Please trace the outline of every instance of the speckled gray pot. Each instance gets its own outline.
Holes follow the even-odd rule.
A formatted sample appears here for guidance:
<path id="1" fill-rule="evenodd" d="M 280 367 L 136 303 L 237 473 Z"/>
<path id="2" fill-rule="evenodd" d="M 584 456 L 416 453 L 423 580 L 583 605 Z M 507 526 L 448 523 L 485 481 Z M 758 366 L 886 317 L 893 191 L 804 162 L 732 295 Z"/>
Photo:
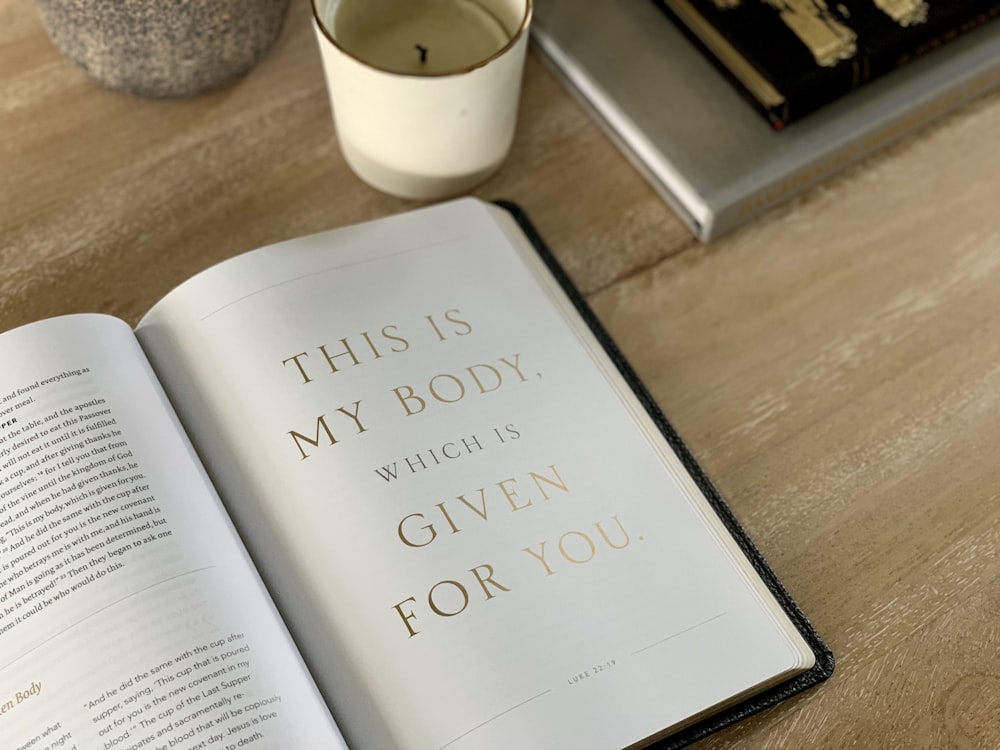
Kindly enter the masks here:
<path id="1" fill-rule="evenodd" d="M 81 66 L 88 75 L 107 88 L 150 97 L 182 97 L 227 84 L 251 69 L 271 46 L 280 31 L 290 0 L 36 0 L 44 23 L 52 40 L 61 51 Z"/>

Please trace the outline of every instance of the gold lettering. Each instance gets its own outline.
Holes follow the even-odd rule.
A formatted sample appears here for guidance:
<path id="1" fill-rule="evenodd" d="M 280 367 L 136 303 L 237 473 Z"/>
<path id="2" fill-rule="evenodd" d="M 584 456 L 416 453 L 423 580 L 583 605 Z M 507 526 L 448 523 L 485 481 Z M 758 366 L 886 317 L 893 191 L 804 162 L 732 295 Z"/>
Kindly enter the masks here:
<path id="1" fill-rule="evenodd" d="M 453 534 L 459 533 L 460 529 L 455 524 L 447 510 L 446 510 L 444 502 L 442 502 L 435 505 L 440 509 L 442 514 L 448 522 Z"/>
<path id="2" fill-rule="evenodd" d="M 467 609 L 471 600 L 469 590 L 461 582 L 451 579 L 445 579 L 434 584 L 427 593 L 427 603 L 430 610 L 440 617 L 450 618 L 459 615 Z M 501 592 L 508 592 L 512 590 L 496 580 L 494 566 L 484 563 L 469 569 L 484 595 L 484 602 L 494 598 Z M 392 607 L 401 618 L 408 633 L 409 639 L 421 632 L 411 622 L 418 618 L 409 603 L 416 603 L 416 599 L 410 596 Z"/>
<path id="3" fill-rule="evenodd" d="M 471 325 L 466 321 L 458 317 L 461 311 L 457 309 L 450 309 L 445 312 L 444 316 L 445 320 L 455 325 L 450 332 L 454 335 L 459 336 L 469 335 L 473 329 Z M 434 319 L 434 315 L 426 315 L 425 319 L 429 322 L 439 341 L 445 341 L 447 337 Z"/>
<path id="4" fill-rule="evenodd" d="M 381 357 L 384 356 L 380 353 L 372 341 L 368 332 L 366 331 L 361 334 L 373 354 L 375 359 L 383 358 Z"/>
<path id="5" fill-rule="evenodd" d="M 463 529 L 455 520 L 452 512 L 461 505 L 485 522 L 495 517 L 501 496 L 513 513 L 533 506 L 537 495 L 520 495 L 517 490 L 519 480 L 512 476 L 472 491 L 468 491 L 434 505 L 438 510 L 453 534 L 460 533 Z M 570 489 L 561 476 L 555 464 L 551 464 L 547 467 L 550 473 L 527 471 L 528 476 L 543 502 L 552 499 L 552 487 L 569 494 Z M 425 541 L 425 535 L 418 535 L 412 518 L 425 519 L 425 514 L 415 513 L 404 517 L 396 529 L 401 541 L 413 547 L 425 546 L 435 539 L 436 534 L 431 525 L 424 527 L 431 537 Z M 380 477 L 395 476 L 387 467 L 381 467 Z M 490 517 L 489 508 L 494 505 L 494 516 Z M 471 443 L 466 446 L 471 451 L 471 446 L 479 443 Z M 457 514 L 462 521 L 462 511 Z M 493 491 L 495 486 L 499 492 Z"/>
<path id="6" fill-rule="evenodd" d="M 361 401 L 359 400 L 354 402 L 354 412 L 349 412 L 343 407 L 338 407 L 337 411 L 352 419 L 356 427 L 359 434 L 365 432 L 366 428 L 362 424 L 358 415 Z"/>
<path id="7" fill-rule="evenodd" d="M 484 520 L 488 520 L 487 515 L 486 505 L 485 488 L 479 488 L 478 491 L 481 503 L 479 507 L 476 507 L 467 500 L 464 495 L 457 496 L 456 499 L 463 503 L 467 507 Z"/>
<path id="8" fill-rule="evenodd" d="M 569 488 L 562 479 L 555 465 L 549 465 L 548 467 L 556 479 L 551 479 L 535 472 L 529 470 L 529 476 L 534 482 L 536 487 L 542 494 L 544 500 L 550 499 L 550 497 L 542 486 L 542 482 L 565 492 L 569 492 Z"/>
<path id="9" fill-rule="evenodd" d="M 391 389 L 409 416 L 420 413 L 425 410 L 431 399 L 443 404 L 451 404 L 459 402 L 470 392 L 465 381 L 457 375 L 449 373 L 440 373 L 431 377 L 427 384 L 428 394 L 426 398 L 418 394 L 413 386 L 405 385 Z M 514 382 L 509 373 L 490 364 L 478 363 L 464 368 L 476 390 L 481 395 L 496 391 L 505 383 Z M 499 358 L 499 362 L 515 374 L 520 382 L 527 382 L 528 378 L 520 369 L 520 354 L 515 354 L 509 359 L 505 357 Z"/>
<path id="10" fill-rule="evenodd" d="M 418 530 L 429 531 L 431 535 L 423 542 L 419 543 L 412 540 L 408 536 L 404 531 L 404 526 L 409 519 L 416 518 L 423 520 L 425 516 L 419 513 L 415 513 L 404 517 L 400 522 L 397 528 L 397 534 L 400 540 L 408 546 L 416 548 L 426 546 L 432 543 L 437 535 L 437 531 L 431 523 L 418 527 Z"/>
<path id="11" fill-rule="evenodd" d="M 522 382 L 528 381 L 527 379 L 521 371 L 519 365 L 520 353 L 513 355 L 514 363 L 510 362 L 504 357 L 500 357 L 500 362 L 514 370 Z"/>
<path id="12" fill-rule="evenodd" d="M 497 486 L 504 495 L 513 511 L 517 511 L 531 506 L 532 502 L 529 498 L 524 505 L 516 505 L 515 498 L 519 497 L 516 491 L 507 488 L 507 483 L 516 483 L 516 479 L 510 478 L 501 481 L 497 483 Z"/>
<path id="13" fill-rule="evenodd" d="M 461 400 L 465 395 L 465 386 L 459 378 L 450 374 L 444 373 L 433 376 L 429 382 L 428 387 L 431 395 L 438 401 L 444 403 L 454 403 Z M 444 379 L 455 384 L 457 388 L 457 396 L 450 399 L 445 397 L 439 393 L 435 383 L 440 379 Z"/>
<path id="14" fill-rule="evenodd" d="M 494 569 L 492 565 L 486 564 L 481 564 L 470 570 L 476 578 L 485 594 L 487 601 L 497 595 L 487 589 L 486 583 L 489 583 L 501 591 L 509 592 L 511 589 L 500 584 L 493 579 Z M 486 569 L 487 573 L 485 578 L 480 575 L 480 569 Z"/>
<path id="15" fill-rule="evenodd" d="M 577 565 L 589 563 L 597 556 L 598 550 L 594 540 L 587 534 L 581 531 L 573 530 L 561 535 L 558 541 L 558 550 L 561 557 L 568 562 Z M 601 523 L 597 521 L 594 525 L 607 547 L 613 550 L 622 550 L 630 545 L 631 539 L 618 516 L 611 516 L 620 533 L 621 539 L 613 541 Z M 545 575 L 550 576 L 556 572 L 546 559 L 546 541 L 538 543 L 538 552 L 528 546 L 522 549 L 541 563 L 546 571 Z"/>
<path id="16" fill-rule="evenodd" d="M 395 345 L 389 348 L 395 353 L 399 353 L 407 351 L 409 348 L 409 344 L 408 340 L 400 336 L 390 334 L 389 331 L 398 332 L 398 327 L 394 325 L 387 325 L 382 328 L 381 331 L 383 337 L 389 340 L 399 342 L 401 345 L 398 349 Z"/>
<path id="17" fill-rule="evenodd" d="M 353 351 L 349 343 L 347 338 L 341 338 L 340 343 L 344 346 L 344 351 L 333 355 L 329 354 L 324 344 L 318 347 L 326 359 L 332 373 L 339 372 L 334 360 L 338 358 L 346 356 L 351 358 L 352 366 L 360 365 L 360 361 Z"/>
<path id="18" fill-rule="evenodd" d="M 555 571 L 550 566 L 545 559 L 545 550 L 546 542 L 542 541 L 539 546 L 539 550 L 537 553 L 529 547 L 522 548 L 522 550 L 538 560 L 544 567 L 546 571 L 546 576 L 554 575 Z"/>
<path id="19" fill-rule="evenodd" d="M 478 388 L 480 393 L 483 394 L 499 389 L 502 384 L 502 376 L 498 370 L 492 366 L 487 364 L 478 364 L 465 368 Z M 491 387 L 487 388 L 480 379 L 476 372 L 477 369 L 482 370 L 484 369 L 490 372 L 495 383 Z"/>
<path id="20" fill-rule="evenodd" d="M 306 351 L 285 359 L 281 361 L 284 366 L 289 362 L 294 362 L 303 380 L 303 384 L 311 382 L 311 378 L 309 378 L 303 366 L 299 361 L 299 357 L 308 357 Z"/>
<path id="21" fill-rule="evenodd" d="M 457 317 L 460 312 L 458 309 L 450 309 L 444 315 L 445 319 L 457 326 L 453 331 L 455 335 L 462 336 L 466 335 L 472 332 L 473 328 L 468 322 Z"/>
<path id="22" fill-rule="evenodd" d="M 409 621 L 416 618 L 411 609 L 408 613 L 403 613 L 402 606 L 408 602 L 415 602 L 416 601 L 414 597 L 409 597 L 393 607 L 393 609 L 397 611 L 409 633 L 408 638 L 411 638 L 420 632 L 415 630 Z"/>
<path id="23" fill-rule="evenodd" d="M 446 337 L 444 335 L 440 330 L 437 324 L 434 320 L 432 315 L 426 315 L 425 318 L 430 324 L 438 338 L 439 341 L 444 341 Z"/>
<path id="24" fill-rule="evenodd" d="M 426 407 L 426 402 L 421 397 L 416 395 L 414 389 L 409 386 L 403 386 L 392 389 L 392 390 L 406 411 L 406 416 L 410 416 L 421 413 Z M 419 406 L 415 410 L 411 410 L 408 401 L 416 401 Z M 404 396 L 401 392 L 405 389 L 408 394 Z"/>
<path id="25" fill-rule="evenodd" d="M 320 415 L 316 421 L 316 431 L 314 439 L 297 431 L 291 430 L 288 433 L 292 438 L 301 455 L 302 461 L 310 456 L 303 447 L 302 443 L 318 448 L 321 440 L 321 432 L 325 434 L 331 446 L 339 443 L 326 421 L 326 415 Z M 336 411 L 351 419 L 355 426 L 358 434 L 367 431 L 359 418 L 360 400 L 353 403 L 354 411 L 349 411 L 343 407 L 338 407 Z"/>
<path id="26" fill-rule="evenodd" d="M 428 604 L 433 612 L 443 617 L 450 617 L 458 615 L 465 610 L 469 602 L 468 592 L 462 584 L 453 580 L 445 580 L 437 583 L 431 588 L 428 594 Z M 442 609 L 434 602 L 434 592 L 441 586 L 449 584 L 457 589 L 461 593 L 462 599 L 462 606 L 454 612 L 447 612 Z"/>
<path id="27" fill-rule="evenodd" d="M 577 531 L 571 531 L 565 533 L 560 537 L 558 545 L 561 555 L 568 561 L 575 564 L 583 564 L 592 560 L 596 553 L 596 548 L 592 540 L 585 533 Z M 577 559 L 571 556 L 567 551 L 565 546 L 565 542 L 568 537 L 574 537 L 582 539 L 589 550 L 589 555 L 581 559 Z"/>
<path id="28" fill-rule="evenodd" d="M 305 460 L 309 455 L 299 442 L 301 441 L 318 448 L 320 443 L 320 430 L 324 431 L 331 445 L 335 445 L 337 441 L 326 422 L 325 415 L 320 415 L 317 419 L 315 439 L 311 438 L 296 431 L 292 430 L 288 433 L 292 438 L 301 455 L 301 460 Z"/>
<path id="29" fill-rule="evenodd" d="M 595 523 L 596 528 L 607 545 L 613 549 L 623 549 L 629 545 L 630 541 L 629 535 L 623 526 L 618 516 L 611 516 L 624 538 L 624 543 L 617 545 L 611 541 L 600 522 Z"/>

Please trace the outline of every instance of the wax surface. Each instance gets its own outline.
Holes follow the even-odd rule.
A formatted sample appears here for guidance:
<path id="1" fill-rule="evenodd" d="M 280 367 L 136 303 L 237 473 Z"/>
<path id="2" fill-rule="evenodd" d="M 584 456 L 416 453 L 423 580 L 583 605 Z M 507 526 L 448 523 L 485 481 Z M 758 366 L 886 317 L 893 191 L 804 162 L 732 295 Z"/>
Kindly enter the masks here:
<path id="1" fill-rule="evenodd" d="M 431 75 L 458 72 L 485 61 L 504 47 L 510 40 L 510 35 L 497 18 L 479 4 L 470 0 L 412 0 L 406 3 L 387 4 L 379 3 L 360 9 L 365 3 L 340 2 L 332 26 L 337 42 L 352 55 L 376 67 L 398 73 Z"/>

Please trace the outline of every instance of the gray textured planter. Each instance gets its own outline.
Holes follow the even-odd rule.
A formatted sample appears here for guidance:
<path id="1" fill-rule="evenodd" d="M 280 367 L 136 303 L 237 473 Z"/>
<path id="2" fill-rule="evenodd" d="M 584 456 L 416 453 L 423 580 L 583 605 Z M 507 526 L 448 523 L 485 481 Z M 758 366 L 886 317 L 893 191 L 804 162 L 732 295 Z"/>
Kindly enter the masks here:
<path id="1" fill-rule="evenodd" d="M 183 97 L 228 84 L 251 69 L 278 37 L 290 0 L 36 0 L 45 26 L 55 45 L 98 83 L 112 89 L 149 97 Z"/>

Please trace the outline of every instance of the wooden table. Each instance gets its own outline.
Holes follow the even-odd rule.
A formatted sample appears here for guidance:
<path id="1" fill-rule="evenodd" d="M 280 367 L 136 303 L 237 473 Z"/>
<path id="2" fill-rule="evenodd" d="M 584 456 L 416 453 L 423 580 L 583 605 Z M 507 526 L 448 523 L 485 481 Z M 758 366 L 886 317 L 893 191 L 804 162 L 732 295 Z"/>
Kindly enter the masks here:
<path id="1" fill-rule="evenodd" d="M 1000 744 L 1000 182 L 1000 96 L 994 94 L 712 245 L 699 245 L 533 55 L 528 60 L 518 135 L 510 159 L 476 195 L 515 200 L 525 208 L 803 609 L 832 647 L 839 665 L 830 682 L 704 742 L 707 748 L 996 747 Z M 266 243 L 401 211 L 414 205 L 379 194 L 354 179 L 338 151 L 306 2 L 295 0 L 278 45 L 243 81 L 224 90 L 181 101 L 146 101 L 98 89 L 50 45 L 30 0 L 0 0 L 0 330 L 61 313 L 101 310 L 133 322 L 168 289 L 216 261 Z"/>

